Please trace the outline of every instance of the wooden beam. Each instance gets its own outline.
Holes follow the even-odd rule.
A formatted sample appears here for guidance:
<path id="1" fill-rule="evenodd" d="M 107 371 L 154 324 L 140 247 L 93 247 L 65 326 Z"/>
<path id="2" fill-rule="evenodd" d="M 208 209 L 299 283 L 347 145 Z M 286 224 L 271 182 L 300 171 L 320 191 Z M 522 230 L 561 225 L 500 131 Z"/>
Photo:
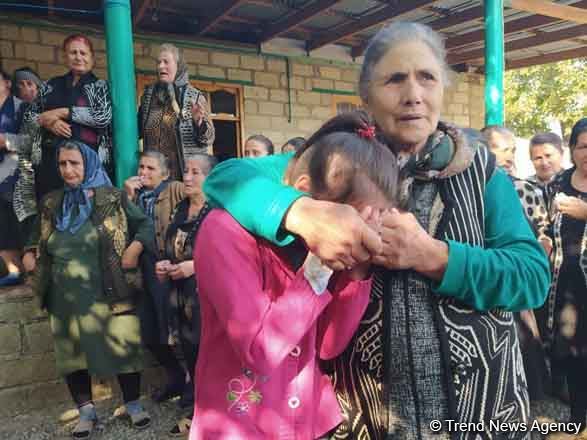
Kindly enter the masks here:
<path id="1" fill-rule="evenodd" d="M 281 34 L 283 34 L 316 16 L 324 12 L 342 0 L 317 0 L 306 7 L 270 25 L 261 36 L 258 43 L 262 43 L 275 37 Z"/>
<path id="2" fill-rule="evenodd" d="M 506 64 L 506 69 L 514 69 L 556 62 L 571 59 L 587 57 L 587 46 L 563 51 L 556 53 L 545 54 L 537 56 L 526 58 L 509 61 Z"/>
<path id="3" fill-rule="evenodd" d="M 134 27 L 138 26 L 143 19 L 147 11 L 151 5 L 152 4 L 152 0 L 142 0 L 134 17 L 133 21 L 133 25 Z"/>
<path id="4" fill-rule="evenodd" d="M 581 37 L 587 35 L 587 25 L 579 25 L 559 30 L 561 31 L 542 32 L 538 35 L 531 37 L 514 40 L 505 44 L 505 53 L 509 52 L 538 46 L 550 43 Z M 449 55 L 448 60 L 449 64 L 458 64 L 469 61 L 479 59 L 484 57 L 484 49 L 482 48 L 461 53 L 457 53 Z"/>
<path id="5" fill-rule="evenodd" d="M 519 19 L 507 21 L 504 25 L 504 34 L 510 34 L 520 32 L 554 23 L 561 21 L 557 18 L 538 15 L 533 15 Z M 448 39 L 445 44 L 447 50 L 449 50 L 484 41 L 484 30 L 479 30 L 459 35 Z M 575 3 L 574 7 L 579 8 L 587 8 L 587 0 L 583 0 Z"/>
<path id="6" fill-rule="evenodd" d="M 584 10 L 573 5 L 565 5 L 553 3 L 552 1 L 542 0 L 505 0 L 503 5 L 518 10 L 555 18 L 562 20 L 574 22 L 583 24 L 587 24 L 587 10 Z"/>
<path id="7" fill-rule="evenodd" d="M 201 21 L 198 28 L 196 35 L 202 35 L 209 31 L 217 23 L 243 2 L 243 0 L 223 0 L 225 1 L 218 0 L 219 5 L 214 8 L 214 7 L 209 8 L 209 12 Z"/>
<path id="8" fill-rule="evenodd" d="M 472 7 L 457 13 L 451 14 L 445 17 L 440 18 L 426 24 L 438 31 L 466 22 L 477 20 L 484 17 L 484 9 L 483 5 L 478 7 Z M 365 42 L 359 46 L 353 47 L 351 53 L 352 57 L 356 58 L 362 55 L 367 46 L 367 42 Z"/>
<path id="9" fill-rule="evenodd" d="M 409 1 L 403 1 L 395 5 L 386 6 L 372 13 L 365 15 L 357 20 L 344 23 L 334 29 L 323 32 L 314 39 L 307 43 L 307 50 L 311 51 L 332 43 L 334 43 L 344 38 L 378 25 L 386 21 L 400 16 L 407 13 L 424 7 L 434 3 L 439 0 L 413 0 Z"/>

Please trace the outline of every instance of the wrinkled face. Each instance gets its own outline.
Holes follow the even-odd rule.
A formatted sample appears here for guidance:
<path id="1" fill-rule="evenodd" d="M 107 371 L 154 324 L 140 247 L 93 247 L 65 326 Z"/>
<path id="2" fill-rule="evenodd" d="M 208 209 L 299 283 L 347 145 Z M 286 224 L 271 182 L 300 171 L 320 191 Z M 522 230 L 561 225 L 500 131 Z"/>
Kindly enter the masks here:
<path id="1" fill-rule="evenodd" d="M 173 83 L 177 74 L 178 66 L 177 62 L 174 56 L 170 51 L 164 51 L 159 54 L 157 61 L 157 69 L 159 80 L 163 82 L 169 83 Z"/>
<path id="2" fill-rule="evenodd" d="M 206 176 L 202 164 L 199 160 L 195 159 L 188 159 L 186 163 L 183 176 L 184 190 L 185 195 L 188 196 L 197 195 L 202 193 L 202 186 Z"/>
<path id="3" fill-rule="evenodd" d="M 8 78 L 4 78 L 0 73 L 0 96 L 6 96 L 10 94 L 11 82 Z"/>
<path id="4" fill-rule="evenodd" d="M 557 173 L 562 169 L 562 156 L 559 150 L 551 144 L 547 143 L 545 144 L 538 144 L 532 145 L 530 152 L 532 162 L 538 178 L 543 181 L 548 182 Z"/>
<path id="5" fill-rule="evenodd" d="M 33 101 L 37 97 L 38 93 L 38 87 L 33 81 L 29 80 L 19 80 L 17 83 L 18 97 L 22 100 L 29 103 Z"/>
<path id="6" fill-rule="evenodd" d="M 572 160 L 576 167 L 582 174 L 587 176 L 587 132 L 584 132 L 579 135 L 577 139 L 577 143 L 572 152 Z"/>
<path id="7" fill-rule="evenodd" d="M 67 65 L 74 75 L 81 76 L 91 71 L 94 66 L 94 58 L 90 48 L 83 40 L 73 40 L 66 47 L 65 53 Z"/>
<path id="8" fill-rule="evenodd" d="M 83 182 L 84 176 L 84 164 L 82 156 L 79 150 L 61 148 L 59 152 L 58 165 L 60 173 L 66 185 L 73 187 L 77 187 Z"/>
<path id="9" fill-rule="evenodd" d="M 444 86 L 442 67 L 436 56 L 426 44 L 419 41 L 404 41 L 391 48 L 375 65 L 368 91 L 368 102 L 365 103 L 367 108 L 373 115 L 378 125 L 388 139 L 392 141 L 398 149 L 416 151 L 423 147 L 427 139 L 436 129 L 439 119 L 443 100 Z"/>
<path id="10" fill-rule="evenodd" d="M 270 155 L 264 143 L 254 140 L 249 140 L 245 143 L 244 152 L 244 157 L 260 157 Z"/>
<path id="11" fill-rule="evenodd" d="M 159 162 L 156 158 L 148 157 L 142 157 L 139 163 L 138 174 L 144 187 L 149 190 L 155 189 L 164 180 L 169 176 L 163 173 Z"/>
<path id="12" fill-rule="evenodd" d="M 510 137 L 504 135 L 498 132 L 492 132 L 488 140 L 489 150 L 494 153 L 496 157 L 496 161 L 497 165 L 503 168 L 509 175 L 513 175 L 515 172 L 515 145 Z"/>

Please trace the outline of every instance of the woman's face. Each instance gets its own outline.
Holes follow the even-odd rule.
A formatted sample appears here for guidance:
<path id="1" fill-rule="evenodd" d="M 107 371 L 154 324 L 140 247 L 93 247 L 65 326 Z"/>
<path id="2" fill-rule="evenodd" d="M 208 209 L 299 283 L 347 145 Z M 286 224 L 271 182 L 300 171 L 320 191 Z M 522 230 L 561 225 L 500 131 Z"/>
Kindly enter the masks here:
<path id="1" fill-rule="evenodd" d="M 244 156 L 247 157 L 252 157 L 252 158 L 265 156 L 270 155 L 265 144 L 261 142 L 254 140 L 249 140 L 245 143 L 244 152 Z"/>
<path id="2" fill-rule="evenodd" d="M 578 170 L 585 176 L 587 176 L 587 132 L 583 132 L 578 136 L 576 144 L 572 151 L 572 158 L 573 162 Z"/>
<path id="3" fill-rule="evenodd" d="M 535 169 L 537 175 L 540 180 L 547 182 L 557 173 L 562 169 L 562 156 L 559 150 L 552 144 L 547 143 L 545 144 L 540 144 L 532 145 L 530 151 L 531 160 Z"/>
<path id="4" fill-rule="evenodd" d="M 416 151 L 424 145 L 428 137 L 436 130 L 443 101 L 444 83 L 442 67 L 434 53 L 425 43 L 418 41 L 405 41 L 398 44 L 387 52 L 375 66 L 368 92 L 368 101 L 365 105 L 373 115 L 378 125 L 388 139 L 392 141 L 399 149 Z"/>
<path id="5" fill-rule="evenodd" d="M 200 161 L 196 159 L 188 159 L 186 163 L 183 176 L 184 190 L 185 195 L 188 196 L 197 195 L 202 193 L 202 186 L 206 176 L 204 172 L 204 169 Z"/>
<path id="6" fill-rule="evenodd" d="M 142 157 L 139 163 L 138 174 L 144 187 L 149 190 L 152 190 L 158 187 L 160 183 L 168 177 L 167 175 L 163 173 L 158 159 L 150 157 Z"/>
<path id="7" fill-rule="evenodd" d="M 167 51 L 162 51 L 159 55 L 157 62 L 157 69 L 159 80 L 163 82 L 169 83 L 173 83 L 177 74 L 178 66 L 177 62 L 174 56 L 171 52 Z"/>
<path id="8" fill-rule="evenodd" d="M 0 96 L 5 96 L 10 95 L 11 82 L 8 78 L 4 78 L 2 74 L 0 72 Z"/>
<path id="9" fill-rule="evenodd" d="M 94 66 L 94 58 L 90 48 L 84 41 L 76 39 L 71 41 L 67 46 L 65 52 L 67 66 L 72 72 L 75 75 L 81 76 L 91 71 Z"/>
<path id="10" fill-rule="evenodd" d="M 62 148 L 59 152 L 58 165 L 60 173 L 66 185 L 73 187 L 77 187 L 83 182 L 84 176 L 84 164 L 82 156 L 79 150 Z"/>
<path id="11" fill-rule="evenodd" d="M 17 83 L 18 97 L 22 100 L 29 103 L 35 100 L 38 94 L 38 88 L 35 82 L 26 79 L 24 80 L 19 80 Z"/>

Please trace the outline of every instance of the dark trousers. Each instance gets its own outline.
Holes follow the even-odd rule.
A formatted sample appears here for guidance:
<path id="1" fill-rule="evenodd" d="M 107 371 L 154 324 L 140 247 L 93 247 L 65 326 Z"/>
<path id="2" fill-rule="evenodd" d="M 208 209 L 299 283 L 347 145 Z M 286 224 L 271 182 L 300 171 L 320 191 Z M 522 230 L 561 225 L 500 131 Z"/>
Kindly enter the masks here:
<path id="1" fill-rule="evenodd" d="M 587 372 L 587 358 L 583 357 L 567 357 L 565 361 L 567 379 L 568 383 L 570 402 L 571 422 L 581 423 L 583 430 L 586 426 L 587 406 L 587 379 L 585 376 Z"/>
<path id="2" fill-rule="evenodd" d="M 69 374 L 65 377 L 69 390 L 75 403 L 80 407 L 92 401 L 91 379 L 88 370 L 79 370 Z M 138 399 L 140 395 L 141 372 L 134 372 L 132 373 L 126 373 L 118 374 L 117 377 L 122 393 L 124 402 L 127 403 Z"/>

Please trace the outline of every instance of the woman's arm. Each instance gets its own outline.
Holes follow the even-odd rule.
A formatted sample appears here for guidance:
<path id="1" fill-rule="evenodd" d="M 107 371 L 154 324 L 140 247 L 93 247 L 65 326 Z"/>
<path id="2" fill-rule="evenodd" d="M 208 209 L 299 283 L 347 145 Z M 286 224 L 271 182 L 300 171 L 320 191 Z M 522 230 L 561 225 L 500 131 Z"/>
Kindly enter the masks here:
<path id="1" fill-rule="evenodd" d="M 84 86 L 84 90 L 89 102 L 89 107 L 82 107 L 74 106 L 69 109 L 69 120 L 78 124 L 100 129 L 105 129 L 112 123 L 112 106 L 110 98 L 108 84 L 103 80 L 99 80 L 91 84 Z"/>
<path id="2" fill-rule="evenodd" d="M 506 175 L 498 169 L 487 184 L 485 195 L 485 249 L 453 241 L 448 241 L 448 261 L 442 280 L 434 289 L 437 294 L 457 298 L 479 310 L 489 310 L 495 308 L 502 308 L 513 311 L 536 308 L 544 303 L 550 283 L 550 268 L 544 251 L 536 239 L 524 215 L 519 199 L 513 186 Z"/>
<path id="3" fill-rule="evenodd" d="M 341 354 L 346 348 L 357 329 L 368 305 L 371 287 L 371 279 L 359 281 L 354 281 L 344 274 L 340 273 L 332 292 L 332 300 L 319 319 L 318 326 L 318 341 L 317 345 L 321 359 L 332 359 Z"/>
<path id="4" fill-rule="evenodd" d="M 155 243 L 154 239 L 155 235 L 154 226 L 152 220 L 147 216 L 132 202 L 128 198 L 127 194 L 122 191 L 121 196 L 123 199 L 122 205 L 127 217 L 129 238 L 131 239 L 131 245 L 136 241 L 138 244 L 133 245 L 135 250 L 140 251 L 146 250 L 149 252 L 155 252 Z"/>
<path id="5" fill-rule="evenodd" d="M 243 363 L 266 375 L 280 364 L 308 332 L 331 299 L 331 294 L 327 291 L 317 296 L 304 277 L 303 270 L 299 271 L 286 289 L 275 297 L 263 287 L 263 261 L 255 238 L 248 233 L 226 212 L 214 209 L 204 221 L 198 234 L 194 252 L 195 270 L 198 280 L 198 293 L 201 300 L 210 303 L 215 311 L 218 321 L 230 340 L 233 348 L 239 354 Z"/>
<path id="6" fill-rule="evenodd" d="M 215 137 L 215 129 L 211 119 L 207 110 L 208 106 L 206 99 L 202 93 L 199 93 L 196 104 L 192 106 L 192 115 L 194 127 L 195 140 L 200 148 L 209 148 L 213 145 Z"/>

